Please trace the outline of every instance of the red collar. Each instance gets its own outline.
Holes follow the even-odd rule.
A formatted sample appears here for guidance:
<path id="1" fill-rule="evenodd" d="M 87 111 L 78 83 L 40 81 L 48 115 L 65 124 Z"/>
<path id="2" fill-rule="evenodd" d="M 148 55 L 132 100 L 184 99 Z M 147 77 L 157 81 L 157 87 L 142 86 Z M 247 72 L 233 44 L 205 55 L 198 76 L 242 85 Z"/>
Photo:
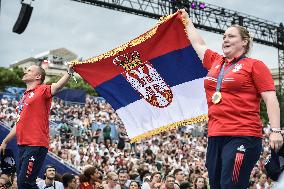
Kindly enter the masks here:
<path id="1" fill-rule="evenodd" d="M 241 56 L 244 56 L 242 55 L 235 57 L 230 61 L 225 57 L 223 57 L 224 62 L 228 63 L 227 64 L 227 65 L 232 63 L 239 59 L 240 59 Z"/>
<path id="2" fill-rule="evenodd" d="M 36 89 L 41 85 L 39 83 L 37 86 L 31 89 L 25 91 L 24 94 L 26 94 L 30 92 L 35 90 Z"/>

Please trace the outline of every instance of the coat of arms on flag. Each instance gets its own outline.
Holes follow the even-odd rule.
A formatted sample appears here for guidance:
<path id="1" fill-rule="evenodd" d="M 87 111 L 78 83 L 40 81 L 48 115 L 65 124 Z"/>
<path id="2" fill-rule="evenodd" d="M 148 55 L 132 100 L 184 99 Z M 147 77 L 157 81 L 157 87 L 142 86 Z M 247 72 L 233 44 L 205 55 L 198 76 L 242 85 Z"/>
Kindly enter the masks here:
<path id="1" fill-rule="evenodd" d="M 159 107 L 165 107 L 171 103 L 173 95 L 171 90 L 169 86 L 165 82 L 163 79 L 155 69 L 149 62 L 144 62 L 144 64 L 140 58 L 140 55 L 138 51 L 134 51 L 134 52 L 126 54 L 118 55 L 113 61 L 114 65 L 121 66 L 125 70 L 122 74 L 125 78 L 137 92 L 139 92 L 140 96 L 144 98 L 147 102 L 154 106 Z"/>
<path id="2" fill-rule="evenodd" d="M 204 121 L 207 119 L 207 105 L 205 91 L 203 85 L 204 78 L 207 74 L 207 70 L 203 67 L 201 62 L 187 37 L 185 26 L 181 17 L 181 13 L 177 12 L 164 18 L 154 27 L 140 36 L 110 51 L 96 57 L 80 62 L 74 61 L 74 69 L 85 80 L 94 87 L 97 92 L 109 102 L 116 111 L 126 127 L 127 132 L 132 142 L 140 140 L 171 129 L 178 126 L 187 125 Z"/>

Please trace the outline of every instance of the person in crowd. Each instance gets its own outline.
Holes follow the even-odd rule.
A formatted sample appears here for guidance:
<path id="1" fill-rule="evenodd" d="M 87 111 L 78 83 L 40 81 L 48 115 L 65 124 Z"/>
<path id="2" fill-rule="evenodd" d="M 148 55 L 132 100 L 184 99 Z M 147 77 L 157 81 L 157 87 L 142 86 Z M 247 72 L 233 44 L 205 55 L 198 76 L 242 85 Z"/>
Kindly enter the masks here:
<path id="1" fill-rule="evenodd" d="M 130 180 L 129 189 L 140 189 L 140 185 L 138 181 L 132 180 L 131 182 Z"/>
<path id="2" fill-rule="evenodd" d="M 179 187 L 175 185 L 175 177 L 172 175 L 167 175 L 165 179 L 165 183 L 159 188 L 162 189 L 179 189 Z"/>
<path id="3" fill-rule="evenodd" d="M 257 187 L 255 181 L 250 181 L 249 184 L 248 189 L 257 189 Z"/>
<path id="4" fill-rule="evenodd" d="M 267 175 L 264 173 L 263 173 L 259 176 L 259 180 L 257 184 L 256 183 L 256 188 L 259 189 L 269 189 L 270 187 L 268 183 L 267 182 Z"/>
<path id="5" fill-rule="evenodd" d="M 124 127 L 119 126 L 118 129 L 118 144 L 117 148 L 121 150 L 123 150 L 125 147 L 125 142 L 128 138 L 126 131 Z"/>
<path id="6" fill-rule="evenodd" d="M 121 188 L 119 183 L 118 180 L 118 175 L 114 172 L 109 172 L 107 175 L 107 183 L 102 187 L 105 189 L 119 189 Z"/>
<path id="7" fill-rule="evenodd" d="M 1 181 L 2 179 L 2 183 L 4 182 L 3 186 L 5 186 L 5 187 L 10 189 L 11 188 L 13 187 L 11 186 L 18 186 L 12 182 L 14 182 L 15 175 L 14 177 L 14 175 L 2 173 L 0 177 Z"/>
<path id="8" fill-rule="evenodd" d="M 97 144 L 99 141 L 99 139 L 101 135 L 101 129 L 99 128 L 97 129 L 96 129 L 95 133 L 94 131 L 93 140 L 94 138 Z"/>
<path id="9" fill-rule="evenodd" d="M 162 176 L 160 172 L 153 172 L 151 175 L 149 184 L 148 182 L 144 182 L 142 185 L 141 189 L 151 189 L 160 188 L 162 184 Z"/>
<path id="10" fill-rule="evenodd" d="M 81 189 L 89 189 L 102 188 L 102 178 L 101 172 L 95 167 L 92 166 L 88 167 L 84 170 L 82 175 L 80 175 L 80 183 L 81 183 L 79 187 Z"/>
<path id="11" fill-rule="evenodd" d="M 195 178 L 193 186 L 193 189 L 208 189 L 206 179 L 203 177 L 201 176 L 199 176 Z"/>
<path id="12" fill-rule="evenodd" d="M 137 170 L 139 171 L 139 181 L 142 189 L 143 188 L 150 188 L 151 177 L 151 173 L 149 171 L 141 169 Z"/>
<path id="13" fill-rule="evenodd" d="M 106 123 L 106 125 L 103 129 L 103 134 L 105 145 L 107 146 L 108 143 L 112 144 L 111 132 L 111 128 L 109 123 Z"/>
<path id="14" fill-rule="evenodd" d="M 182 169 L 183 173 L 189 173 L 189 167 L 187 163 L 187 158 L 182 158 L 181 161 L 180 169 Z"/>
<path id="15" fill-rule="evenodd" d="M 52 189 L 64 189 L 64 187 L 62 183 L 58 181 L 55 180 L 56 174 L 56 167 L 55 169 L 54 165 L 47 165 L 45 168 L 45 170 L 44 175 L 45 179 L 38 182 L 38 184 L 37 184 L 39 189 L 45 189 L 47 188 Z"/>
<path id="16" fill-rule="evenodd" d="M 129 180 L 129 175 L 127 169 L 122 168 L 117 171 L 118 175 L 119 182 L 121 189 L 127 189 L 129 185 L 128 178 Z"/>
<path id="17" fill-rule="evenodd" d="M 180 185 L 180 189 L 190 189 L 191 188 L 190 185 L 191 187 L 190 182 L 186 181 L 183 181 Z"/>
<path id="18" fill-rule="evenodd" d="M 7 189 L 8 187 L 7 182 L 8 184 L 8 180 L 4 179 L 6 178 L 0 177 L 0 189 Z"/>
<path id="19" fill-rule="evenodd" d="M 262 98 L 267 106 L 267 112 L 272 130 L 269 138 L 271 147 L 277 151 L 279 150 L 283 143 L 280 126 L 280 113 L 279 104 L 276 95 L 274 83 L 271 73 L 265 64 L 259 60 L 247 57 L 252 43 L 252 39 L 248 30 L 241 26 L 237 25 L 233 25 L 226 30 L 223 36 L 222 49 L 224 55 L 220 55 L 207 47 L 203 39 L 194 26 L 186 11 L 180 10 L 182 19 L 186 27 L 187 32 L 191 45 L 196 52 L 202 63 L 204 68 L 208 70 L 204 83 L 208 107 L 208 141 L 206 163 L 209 175 L 210 189 L 245 189 L 248 187 L 250 175 L 253 168 L 260 156 L 262 148 L 262 125 L 260 117 L 260 102 Z"/>
<path id="20" fill-rule="evenodd" d="M 22 189 L 32 189 L 37 188 L 36 183 L 36 179 L 42 166 L 48 150 L 49 144 L 49 116 L 52 99 L 52 96 L 56 94 L 69 80 L 72 74 L 73 74 L 72 65 L 69 65 L 67 71 L 59 81 L 50 85 L 43 84 L 45 77 L 45 70 L 37 65 L 32 65 L 25 70 L 22 80 L 26 83 L 27 88 L 18 104 L 18 109 L 17 107 L 18 114 L 16 124 L 2 142 L 0 148 L 0 152 L 6 149 L 7 144 L 16 136 L 19 150 L 18 157 L 19 155 L 19 160 L 17 172 L 17 177 L 18 187 Z"/>
<path id="21" fill-rule="evenodd" d="M 175 169 L 173 173 L 173 174 L 175 178 L 175 186 L 176 184 L 179 188 L 181 181 L 182 183 L 185 179 L 185 176 L 183 171 L 181 170 L 183 169 Z"/>
<path id="22" fill-rule="evenodd" d="M 62 177 L 62 181 L 64 188 L 65 189 L 77 189 L 78 187 L 78 185 L 77 185 L 75 176 L 73 174 L 65 173 L 65 175 L 64 173 Z"/>

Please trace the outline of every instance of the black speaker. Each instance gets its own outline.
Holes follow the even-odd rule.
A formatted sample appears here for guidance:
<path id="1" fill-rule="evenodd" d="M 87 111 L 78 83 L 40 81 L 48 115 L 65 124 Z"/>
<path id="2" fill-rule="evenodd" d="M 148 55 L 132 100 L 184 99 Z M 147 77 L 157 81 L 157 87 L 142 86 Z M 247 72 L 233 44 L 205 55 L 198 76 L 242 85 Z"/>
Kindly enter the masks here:
<path id="1" fill-rule="evenodd" d="M 33 8 L 32 6 L 28 4 L 22 3 L 22 6 L 17 20 L 13 28 L 13 32 L 20 34 L 25 30 L 29 22 L 32 12 Z"/>

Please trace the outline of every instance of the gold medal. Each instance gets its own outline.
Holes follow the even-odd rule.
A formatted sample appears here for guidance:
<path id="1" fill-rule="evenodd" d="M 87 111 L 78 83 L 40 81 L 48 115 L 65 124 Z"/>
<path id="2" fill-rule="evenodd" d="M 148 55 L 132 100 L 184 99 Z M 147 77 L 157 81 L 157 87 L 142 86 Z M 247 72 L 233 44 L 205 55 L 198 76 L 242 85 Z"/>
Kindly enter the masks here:
<path id="1" fill-rule="evenodd" d="M 212 96 L 212 101 L 214 104 L 218 104 L 221 100 L 222 97 L 221 92 L 217 92 L 217 90 Z"/>

